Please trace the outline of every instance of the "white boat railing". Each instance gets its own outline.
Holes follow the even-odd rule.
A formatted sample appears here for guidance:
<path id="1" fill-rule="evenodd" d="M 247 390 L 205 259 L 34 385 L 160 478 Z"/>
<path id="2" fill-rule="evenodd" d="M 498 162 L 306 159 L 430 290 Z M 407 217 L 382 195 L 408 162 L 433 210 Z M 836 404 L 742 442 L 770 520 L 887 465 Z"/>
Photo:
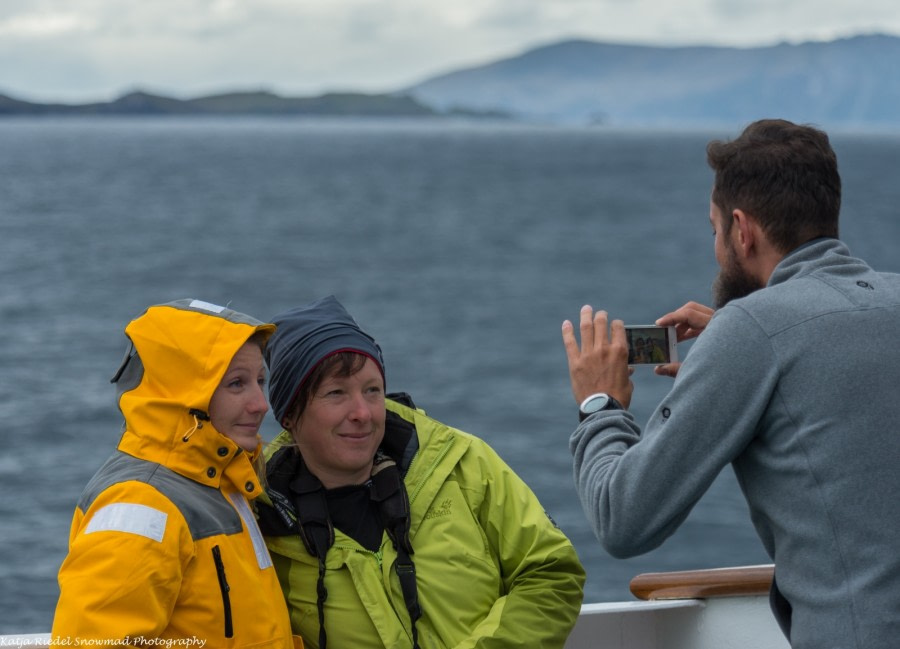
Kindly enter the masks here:
<path id="1" fill-rule="evenodd" d="M 630 583 L 631 591 L 639 601 L 585 604 L 564 649 L 789 649 L 789 645 L 780 631 L 768 606 L 768 593 L 773 573 L 773 565 L 666 573 L 650 573 L 637 576 Z M 0 647 L 29 647 L 35 649 L 49 649 L 50 634 L 0 635 Z"/>
<path id="2" fill-rule="evenodd" d="M 631 591 L 641 601 L 592 604 L 584 605 L 575 627 L 566 644 L 566 649 L 789 649 L 789 645 L 777 625 L 768 605 L 768 595 L 773 573 L 773 565 L 709 570 L 646 574 L 635 577 L 630 584 Z"/>

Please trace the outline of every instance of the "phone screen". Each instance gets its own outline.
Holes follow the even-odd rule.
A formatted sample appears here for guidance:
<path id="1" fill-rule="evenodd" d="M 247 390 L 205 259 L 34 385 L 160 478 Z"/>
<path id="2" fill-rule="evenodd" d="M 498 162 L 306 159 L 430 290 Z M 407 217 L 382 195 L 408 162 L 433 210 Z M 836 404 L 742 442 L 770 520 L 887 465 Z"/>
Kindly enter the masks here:
<path id="1" fill-rule="evenodd" d="M 677 362 L 677 354 L 675 348 L 676 340 L 674 327 L 662 327 L 650 325 L 635 325 L 626 327 L 626 335 L 629 351 L 628 365 L 641 364 L 652 364 L 656 365 Z"/>

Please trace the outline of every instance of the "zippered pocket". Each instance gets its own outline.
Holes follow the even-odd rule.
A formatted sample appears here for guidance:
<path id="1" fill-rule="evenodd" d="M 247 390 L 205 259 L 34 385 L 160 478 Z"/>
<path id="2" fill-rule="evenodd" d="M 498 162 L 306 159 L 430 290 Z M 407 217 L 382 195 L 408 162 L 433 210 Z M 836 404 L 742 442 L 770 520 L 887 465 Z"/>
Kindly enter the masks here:
<path id="1" fill-rule="evenodd" d="M 212 546 L 212 553 L 216 569 L 217 576 L 223 602 L 224 616 L 224 633 L 226 638 L 233 638 L 233 625 L 229 592 L 230 588 L 227 582 L 224 565 L 221 557 L 221 553 L 218 545 Z"/>

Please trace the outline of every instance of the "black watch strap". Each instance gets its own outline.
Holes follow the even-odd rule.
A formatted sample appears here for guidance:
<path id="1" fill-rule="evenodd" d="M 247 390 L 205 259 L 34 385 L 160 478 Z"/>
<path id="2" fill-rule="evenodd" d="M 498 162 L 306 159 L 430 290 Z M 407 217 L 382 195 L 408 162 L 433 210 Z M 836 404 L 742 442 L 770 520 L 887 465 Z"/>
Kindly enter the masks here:
<path id="1" fill-rule="evenodd" d="M 579 406 L 579 422 L 583 421 L 593 413 L 608 410 L 625 410 L 624 406 L 609 394 L 603 393 L 595 393 L 586 398 Z"/>

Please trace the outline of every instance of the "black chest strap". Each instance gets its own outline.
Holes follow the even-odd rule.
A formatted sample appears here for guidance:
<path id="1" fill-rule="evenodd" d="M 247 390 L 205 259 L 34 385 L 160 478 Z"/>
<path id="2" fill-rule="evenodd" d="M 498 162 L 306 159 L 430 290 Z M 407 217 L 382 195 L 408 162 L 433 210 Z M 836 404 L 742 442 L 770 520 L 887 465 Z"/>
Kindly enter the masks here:
<path id="1" fill-rule="evenodd" d="M 324 583 L 325 571 L 325 559 L 328 551 L 335 541 L 334 529 L 330 518 L 324 489 L 321 483 L 309 470 L 301 459 L 295 478 L 290 482 L 290 490 L 294 498 L 294 511 L 297 517 L 299 535 L 308 553 L 318 560 L 318 572 L 316 592 L 319 629 L 319 649 L 326 649 L 327 641 L 324 619 L 324 605 L 327 598 L 327 590 Z"/>
<path id="2" fill-rule="evenodd" d="M 410 526 L 410 506 L 407 492 L 398 467 L 395 462 L 380 452 L 376 454 L 372 472 L 371 499 L 379 505 L 379 510 L 387 533 L 397 553 L 395 567 L 410 620 L 413 644 L 414 649 L 419 649 L 416 623 L 423 613 L 418 600 L 415 566 L 411 556 L 414 552 L 409 538 Z"/>
<path id="3" fill-rule="evenodd" d="M 273 488 L 268 490 L 273 507 L 284 524 L 297 532 L 306 550 L 318 563 L 317 596 L 317 608 L 319 624 L 319 648 L 326 649 L 327 638 L 324 616 L 324 605 L 328 594 L 325 585 L 325 557 L 335 541 L 333 524 L 329 513 L 325 490 L 318 478 L 312 474 L 301 457 L 289 486 L 290 500 Z M 400 471 L 393 459 L 379 451 L 376 455 L 370 482 L 370 499 L 376 506 L 387 533 L 397 553 L 395 569 L 410 619 L 413 649 L 419 649 L 416 622 L 423 614 L 418 599 L 415 565 L 411 557 L 413 550 L 410 540 L 410 508 L 408 496 Z"/>

